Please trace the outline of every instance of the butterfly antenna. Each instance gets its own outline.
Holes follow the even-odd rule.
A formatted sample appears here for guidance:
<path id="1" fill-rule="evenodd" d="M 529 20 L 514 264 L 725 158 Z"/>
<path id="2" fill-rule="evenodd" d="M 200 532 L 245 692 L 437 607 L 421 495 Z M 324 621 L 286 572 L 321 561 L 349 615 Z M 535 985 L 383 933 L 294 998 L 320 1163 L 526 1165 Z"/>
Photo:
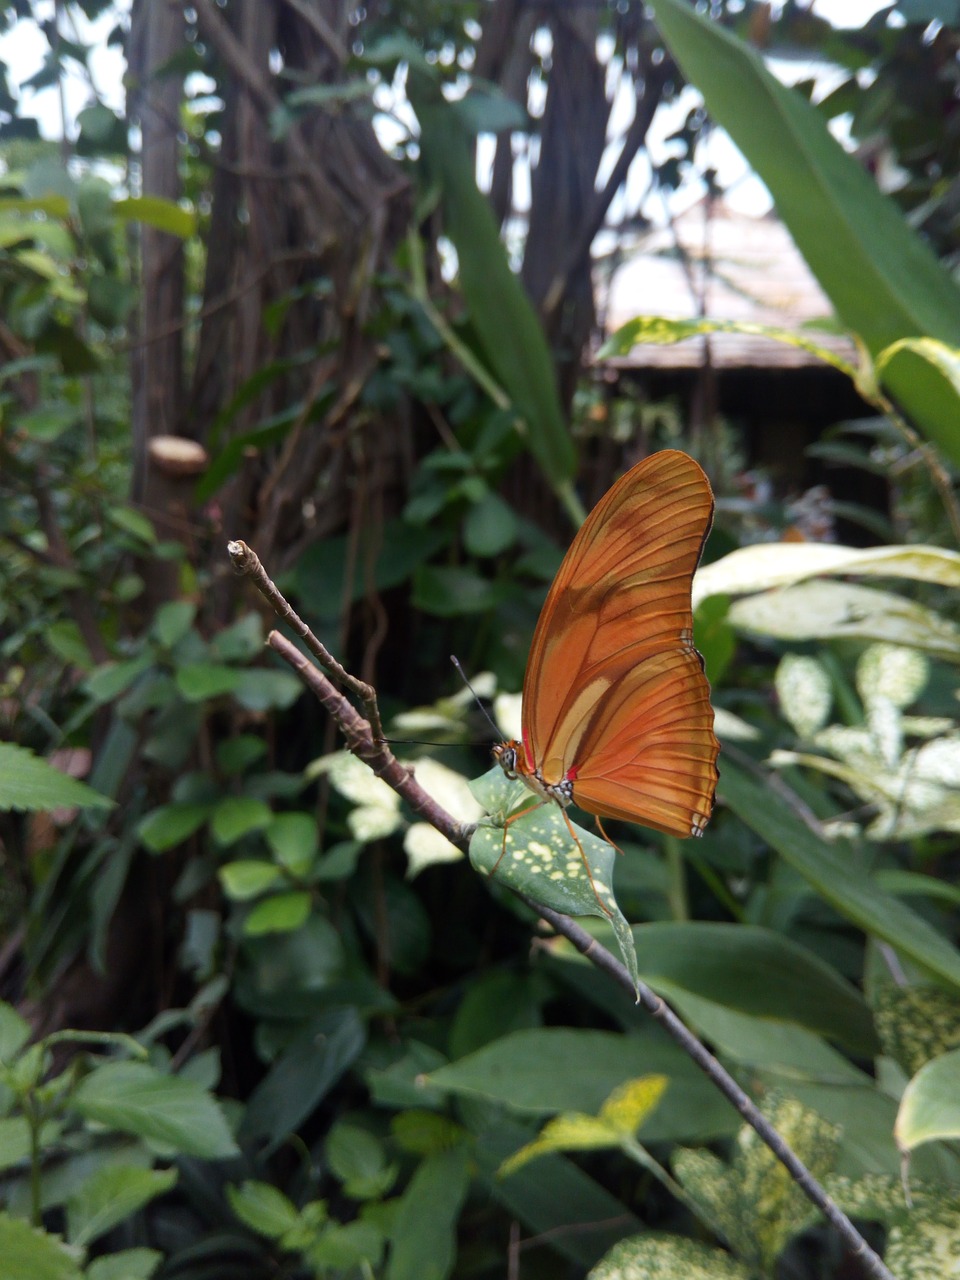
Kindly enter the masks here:
<path id="1" fill-rule="evenodd" d="M 502 732 L 496 724 L 484 706 L 479 696 L 466 675 L 458 659 L 455 655 L 451 655 L 451 661 L 459 674 L 463 682 L 473 696 L 481 713 L 490 725 L 498 739 L 502 739 L 503 735 Z"/>

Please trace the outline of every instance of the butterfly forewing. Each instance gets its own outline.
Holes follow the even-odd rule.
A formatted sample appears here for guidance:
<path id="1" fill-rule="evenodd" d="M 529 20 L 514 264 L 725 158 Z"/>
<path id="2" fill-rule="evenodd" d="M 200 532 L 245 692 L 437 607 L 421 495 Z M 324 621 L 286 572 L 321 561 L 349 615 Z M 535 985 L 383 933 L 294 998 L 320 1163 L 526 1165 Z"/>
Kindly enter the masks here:
<path id="1" fill-rule="evenodd" d="M 682 835 L 701 828 L 712 806 L 718 752 L 706 678 L 692 642 L 691 581 L 712 517 L 713 501 L 709 483 L 699 466 L 684 453 L 665 450 L 634 466 L 598 503 L 572 543 L 548 595 L 533 640 L 523 688 L 523 729 L 527 752 L 547 785 L 573 777 L 575 802 L 601 816 L 624 817 Z"/>

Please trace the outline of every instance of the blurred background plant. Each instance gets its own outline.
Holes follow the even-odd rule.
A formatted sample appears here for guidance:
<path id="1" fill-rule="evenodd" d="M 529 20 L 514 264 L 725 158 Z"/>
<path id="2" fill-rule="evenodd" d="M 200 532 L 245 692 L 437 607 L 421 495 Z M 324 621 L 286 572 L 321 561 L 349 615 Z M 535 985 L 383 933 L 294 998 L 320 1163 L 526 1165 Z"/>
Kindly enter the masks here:
<path id="1" fill-rule="evenodd" d="M 448 665 L 456 652 L 509 733 L 536 613 L 577 520 L 623 468 L 656 447 L 687 447 L 711 470 L 720 504 L 696 590 L 697 631 L 719 711 L 723 804 L 696 846 L 621 827 L 615 890 L 633 927 L 639 970 L 736 1073 L 905 1275 L 936 1276 L 956 1243 L 958 994 L 956 508 L 959 294 L 948 273 L 955 251 L 955 5 L 902 2 L 853 29 L 835 28 L 802 5 L 716 4 L 706 17 L 678 0 L 643 5 L 249 4 L 147 5 L 95 3 L 4 7 L 4 50 L 40 45 L 41 67 L 24 78 L 10 53 L 0 95 L 0 495 L 0 977 L 0 1275 L 132 1277 L 623 1275 L 850 1276 L 855 1265 L 794 1198 L 694 1067 L 567 946 L 537 935 L 534 913 L 470 866 L 345 753 L 320 710 L 262 648 L 271 617 L 228 567 L 225 540 L 242 535 L 332 652 L 377 688 L 394 736 L 425 787 L 464 822 L 478 811 L 463 781 L 487 770 L 489 732 Z M 722 125 L 761 176 L 859 354 L 840 370 L 826 413 L 791 445 L 803 468 L 786 486 L 767 464 L 780 423 L 749 429 L 710 400 L 662 395 L 597 355 L 608 269 L 659 200 L 720 194 L 713 147 Z M 829 69 L 834 88 L 814 106 L 765 75 L 759 50 L 774 64 Z M 798 496 L 842 466 L 863 487 L 852 504 Z M 591 1141 L 540 1135 L 537 1160 L 500 1168 L 557 1115 Z M 619 1104 L 625 1084 L 656 1075 L 668 1082 L 655 1108 Z M 51 132 L 31 115 L 46 90 L 65 112 Z M 822 120 L 843 119 L 861 159 L 834 144 Z M 105 48 L 123 71 L 126 99 L 100 73 Z M 839 525 L 867 549 L 817 541 Z M 859 166 L 899 184 L 883 196 Z M 636 315 L 657 313 L 658 297 L 637 297 Z M 896 1182 L 907 1152 L 912 1201 Z M 692 332 L 663 320 L 660 341 Z"/>

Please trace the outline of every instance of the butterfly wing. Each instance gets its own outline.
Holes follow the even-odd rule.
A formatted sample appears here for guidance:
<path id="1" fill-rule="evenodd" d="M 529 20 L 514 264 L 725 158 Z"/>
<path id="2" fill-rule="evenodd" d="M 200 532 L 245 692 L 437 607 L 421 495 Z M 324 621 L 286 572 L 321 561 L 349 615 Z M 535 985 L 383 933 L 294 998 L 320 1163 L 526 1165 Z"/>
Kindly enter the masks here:
<path id="1" fill-rule="evenodd" d="M 696 462 L 683 452 L 665 451 L 649 457 L 626 473 L 595 507 L 573 541 L 549 593 L 534 636 L 523 688 L 523 724 L 526 749 L 547 785 L 573 776 L 576 803 L 602 816 L 624 817 L 685 836 L 704 821 L 712 806 L 718 752 L 707 680 L 692 642 L 691 581 L 712 518 L 713 500 L 708 480 Z"/>

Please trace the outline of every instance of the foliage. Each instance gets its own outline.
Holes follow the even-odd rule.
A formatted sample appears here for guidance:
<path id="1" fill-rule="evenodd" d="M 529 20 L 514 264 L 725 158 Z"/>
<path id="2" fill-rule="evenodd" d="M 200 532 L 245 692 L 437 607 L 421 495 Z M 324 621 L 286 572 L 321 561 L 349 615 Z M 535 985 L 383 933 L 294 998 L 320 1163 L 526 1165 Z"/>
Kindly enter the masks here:
<path id="1" fill-rule="evenodd" d="M 896 1274 L 944 1274 L 956 1247 L 957 919 L 957 553 L 937 546 L 950 520 L 929 504 L 958 458 L 957 289 L 910 228 L 821 127 L 813 108 L 775 84 L 735 35 L 739 6 L 709 19 L 677 0 L 656 0 L 664 40 L 773 188 L 782 213 L 865 354 L 849 375 L 888 419 L 878 428 L 817 443 L 882 472 L 913 467 L 914 492 L 898 486 L 897 539 L 867 550 L 803 543 L 737 548 L 732 521 L 717 531 L 696 584 L 696 618 L 723 735 L 721 806 L 700 843 L 616 830 L 625 858 L 576 826 L 584 856 L 571 856 L 570 828 L 552 808 L 500 825 L 516 801 L 501 773 L 477 781 L 479 720 L 466 694 L 448 695 L 454 650 L 501 713 L 521 680 L 528 636 L 577 508 L 575 463 L 618 466 L 624 446 L 689 443 L 665 413 L 649 431 L 625 398 L 622 421 L 590 416 L 591 385 L 568 422 L 554 376 L 570 334 L 528 278 L 533 244 L 519 286 L 469 162 L 476 138 L 513 130 L 549 153 L 548 126 L 482 84 L 452 103 L 444 96 L 481 53 L 481 8 L 392 4 L 358 20 L 355 49 L 320 83 L 317 68 L 333 47 L 321 27 L 277 27 L 266 97 L 238 87 L 217 13 L 235 19 L 235 5 L 191 8 L 199 27 L 149 87 L 175 86 L 183 144 L 177 197 L 139 191 L 127 169 L 127 121 L 92 100 L 68 163 L 17 114 L 0 193 L 1 342 L 0 669 L 3 892 L 0 898 L 7 1004 L 0 1005 L 0 1276 L 313 1275 L 337 1278 L 501 1275 L 510 1223 L 524 1231 L 523 1273 L 609 1275 L 838 1275 L 829 1233 L 778 1165 L 696 1067 L 568 944 L 537 938 L 537 913 L 507 888 L 534 896 L 551 855 L 557 906 L 582 913 L 747 1083 L 782 1132 L 858 1221 L 883 1224 Z M 377 683 L 393 736 L 439 741 L 403 751 L 419 782 L 460 822 L 477 825 L 469 863 L 335 743 L 296 680 L 262 653 L 267 620 L 229 574 L 220 543 L 246 520 L 264 534 L 269 570 L 329 647 Z M 144 364 L 171 328 L 140 342 L 159 296 L 139 273 L 154 243 L 182 262 L 187 304 L 174 319 L 189 370 L 175 425 L 207 449 L 203 477 L 141 488 Z M 371 187 L 415 193 L 351 224 L 357 206 L 323 203 L 354 171 L 314 168 L 310 199 L 268 180 L 266 161 L 295 176 L 349 135 Z M 618 6 L 600 16 L 623 77 L 642 64 L 651 96 L 681 85 L 647 20 Z M 419 123 L 374 157 L 370 119 L 405 75 Z M 512 55 L 545 88 L 572 32 L 557 26 L 552 56 L 524 30 Z M 258 107 L 259 152 L 232 151 L 243 96 Z M 50 82 L 89 51 L 64 39 L 42 73 Z M 919 38 L 872 29 L 870 41 L 923 55 Z M 639 317 L 618 341 L 664 337 L 663 322 Z M 851 61 L 854 40 L 823 32 L 823 55 Z M 295 6 L 263 6 L 257 20 L 293 23 Z M 300 242 L 270 240 L 278 209 Z M 903 112 L 888 128 L 908 161 Z M 709 316 L 665 336 L 711 330 Z M 898 1182 L 909 1151 L 909 1201 Z M 0 111 L 21 110 L 0 86 Z"/>

